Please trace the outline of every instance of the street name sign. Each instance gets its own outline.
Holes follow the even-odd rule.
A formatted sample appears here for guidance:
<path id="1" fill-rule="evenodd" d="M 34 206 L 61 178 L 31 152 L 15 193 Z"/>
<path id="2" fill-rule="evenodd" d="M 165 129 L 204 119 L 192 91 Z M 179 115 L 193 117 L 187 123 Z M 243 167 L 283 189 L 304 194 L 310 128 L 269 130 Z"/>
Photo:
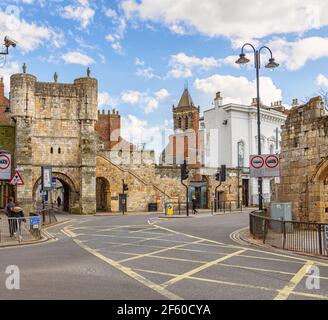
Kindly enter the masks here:
<path id="1" fill-rule="evenodd" d="M 280 175 L 280 160 L 279 155 L 253 155 L 251 156 L 250 157 L 250 175 L 252 178 L 269 177 L 279 177 Z"/>
<path id="2" fill-rule="evenodd" d="M 12 167 L 11 155 L 7 153 L 0 153 L 0 180 L 10 180 L 11 178 L 11 165 Z"/>

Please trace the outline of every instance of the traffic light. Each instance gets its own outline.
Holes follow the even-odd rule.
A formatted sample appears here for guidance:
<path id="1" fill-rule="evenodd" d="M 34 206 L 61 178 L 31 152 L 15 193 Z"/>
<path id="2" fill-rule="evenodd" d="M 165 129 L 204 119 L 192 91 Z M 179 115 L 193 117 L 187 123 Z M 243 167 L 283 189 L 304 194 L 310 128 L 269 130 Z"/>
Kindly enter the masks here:
<path id="1" fill-rule="evenodd" d="M 189 177 L 189 171 L 187 165 L 187 161 L 185 160 L 183 164 L 181 166 L 181 180 L 183 181 L 188 179 Z"/>
<path id="2" fill-rule="evenodd" d="M 221 182 L 225 182 L 227 178 L 226 171 L 226 165 L 222 165 L 221 168 Z"/>
<path id="3" fill-rule="evenodd" d="M 216 175 L 216 181 L 221 181 L 221 175 L 219 171 Z"/>
<path id="4" fill-rule="evenodd" d="M 123 190 L 124 192 L 129 190 L 128 184 L 125 184 L 124 182 L 123 186 Z"/>

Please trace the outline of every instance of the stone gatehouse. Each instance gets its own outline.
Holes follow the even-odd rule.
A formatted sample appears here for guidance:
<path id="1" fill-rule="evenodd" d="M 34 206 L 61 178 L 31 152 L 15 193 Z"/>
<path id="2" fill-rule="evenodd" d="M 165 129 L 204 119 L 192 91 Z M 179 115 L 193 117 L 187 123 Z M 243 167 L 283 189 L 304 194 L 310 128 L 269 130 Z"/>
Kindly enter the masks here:
<path id="1" fill-rule="evenodd" d="M 285 124 L 282 128 L 281 167 L 281 178 L 278 197 L 280 201 L 292 203 L 293 213 L 294 219 L 301 221 L 317 221 L 328 222 L 328 116 L 325 112 L 323 102 L 320 96 L 312 99 L 306 105 L 299 105 L 295 99 L 293 105 Z"/>

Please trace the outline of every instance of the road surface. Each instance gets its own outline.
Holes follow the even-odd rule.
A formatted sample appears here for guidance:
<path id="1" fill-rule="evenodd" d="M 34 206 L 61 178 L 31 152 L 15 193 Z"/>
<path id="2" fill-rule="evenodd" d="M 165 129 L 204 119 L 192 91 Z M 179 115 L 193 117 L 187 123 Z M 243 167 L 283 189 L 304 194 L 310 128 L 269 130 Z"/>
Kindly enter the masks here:
<path id="1" fill-rule="evenodd" d="M 116 299 L 152 300 L 209 299 L 249 299 L 253 300 L 274 299 L 328 299 L 328 260 L 309 258 L 271 250 L 259 249 L 253 246 L 234 242 L 229 235 L 236 230 L 246 227 L 248 223 L 248 215 L 244 213 L 219 216 L 204 215 L 187 219 L 162 219 L 155 215 L 104 217 L 71 217 L 71 221 L 48 230 L 57 240 L 41 244 L 17 248 L 0 249 L 0 299 Z M 20 270 L 20 290 L 7 290 L 5 284 L 7 276 L 5 272 L 8 265 L 18 266 Z M 314 277 L 308 277 L 314 272 Z"/>

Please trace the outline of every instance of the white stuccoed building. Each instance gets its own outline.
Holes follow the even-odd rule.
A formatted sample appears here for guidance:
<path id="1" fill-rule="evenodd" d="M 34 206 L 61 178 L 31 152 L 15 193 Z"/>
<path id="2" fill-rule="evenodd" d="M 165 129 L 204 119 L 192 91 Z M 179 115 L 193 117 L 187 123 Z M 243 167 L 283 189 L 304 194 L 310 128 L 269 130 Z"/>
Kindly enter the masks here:
<path id="1" fill-rule="evenodd" d="M 243 201 L 246 206 L 258 204 L 258 184 L 257 179 L 250 178 L 249 173 L 249 155 L 258 154 L 257 106 L 256 108 L 257 99 L 253 99 L 252 105 L 231 104 L 223 104 L 223 100 L 220 93 L 217 93 L 213 108 L 204 112 L 203 126 L 205 127 L 204 134 L 205 151 L 204 154 L 205 168 L 218 168 L 224 164 L 229 168 L 243 168 L 242 173 L 242 189 L 240 193 L 243 197 Z M 280 136 L 281 126 L 285 123 L 287 116 L 287 112 L 280 102 L 273 103 L 271 107 L 261 106 L 261 130 L 262 154 L 278 154 L 280 151 Z M 267 178 L 263 180 L 263 194 L 265 201 L 270 201 L 271 196 L 270 183 L 270 179 Z"/>

